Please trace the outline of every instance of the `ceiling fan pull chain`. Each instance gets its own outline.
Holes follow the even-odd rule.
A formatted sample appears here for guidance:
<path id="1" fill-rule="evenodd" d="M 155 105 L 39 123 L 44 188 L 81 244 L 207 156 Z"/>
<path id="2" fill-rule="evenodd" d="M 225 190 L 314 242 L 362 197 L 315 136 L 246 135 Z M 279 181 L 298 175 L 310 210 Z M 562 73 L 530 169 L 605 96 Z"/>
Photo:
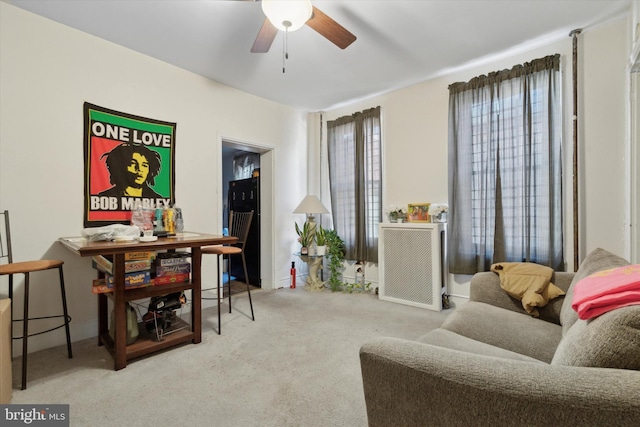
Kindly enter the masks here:
<path id="1" fill-rule="evenodd" d="M 285 30 L 285 35 L 283 41 L 283 73 L 285 73 L 285 60 L 288 59 L 288 26 Z"/>

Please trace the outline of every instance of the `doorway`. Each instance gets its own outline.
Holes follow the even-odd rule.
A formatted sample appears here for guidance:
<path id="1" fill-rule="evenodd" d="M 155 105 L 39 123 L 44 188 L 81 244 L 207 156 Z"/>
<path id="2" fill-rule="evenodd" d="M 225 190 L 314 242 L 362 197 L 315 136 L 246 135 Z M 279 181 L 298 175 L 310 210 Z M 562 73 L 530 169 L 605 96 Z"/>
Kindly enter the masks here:
<path id="1" fill-rule="evenodd" d="M 245 253 L 248 273 L 251 285 L 268 289 L 273 289 L 274 285 L 273 254 L 273 181 L 273 148 L 248 143 L 222 137 L 221 150 L 221 169 L 222 173 L 221 186 L 221 214 L 223 231 L 227 228 L 230 209 L 234 208 L 239 211 L 246 210 L 254 210 L 254 219 L 250 232 L 254 234 L 248 238 L 245 248 Z M 232 185 L 234 189 L 246 194 L 245 199 L 253 198 L 253 201 L 245 200 L 236 204 L 228 199 Z M 240 280 L 244 279 L 241 262 L 232 260 L 232 274 Z M 251 191 L 252 185 L 255 189 Z"/>

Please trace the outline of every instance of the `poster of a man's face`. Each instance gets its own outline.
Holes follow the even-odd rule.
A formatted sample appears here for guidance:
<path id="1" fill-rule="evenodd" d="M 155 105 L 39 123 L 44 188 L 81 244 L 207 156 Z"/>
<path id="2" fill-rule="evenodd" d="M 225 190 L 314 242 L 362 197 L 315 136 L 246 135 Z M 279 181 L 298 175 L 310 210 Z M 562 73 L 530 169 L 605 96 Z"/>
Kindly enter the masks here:
<path id="1" fill-rule="evenodd" d="M 114 186 L 98 194 L 101 196 L 125 196 L 151 198 L 162 198 L 162 196 L 153 190 L 151 186 L 155 185 L 155 179 L 161 169 L 161 159 L 158 153 L 142 145 L 121 144 L 109 152 L 102 155 L 101 158 L 106 158 L 105 163 L 110 175 L 110 183 Z"/>
<path id="2" fill-rule="evenodd" d="M 138 205 L 151 209 L 162 208 L 174 203 L 175 123 L 168 123 L 117 112 L 90 104 L 85 103 L 85 214 L 84 227 L 130 222 L 131 212 Z"/>

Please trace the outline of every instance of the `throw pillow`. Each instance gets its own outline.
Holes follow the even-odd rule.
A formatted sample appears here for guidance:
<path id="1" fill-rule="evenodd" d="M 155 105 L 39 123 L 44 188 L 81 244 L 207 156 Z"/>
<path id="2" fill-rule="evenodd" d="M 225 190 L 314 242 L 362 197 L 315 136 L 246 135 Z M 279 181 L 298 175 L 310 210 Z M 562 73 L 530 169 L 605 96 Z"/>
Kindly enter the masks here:
<path id="1" fill-rule="evenodd" d="M 579 269 L 576 273 L 566 294 L 560 314 L 560 323 L 563 328 L 563 334 L 566 334 L 573 325 L 578 319 L 578 314 L 572 309 L 571 304 L 573 297 L 573 289 L 576 283 L 588 276 L 600 271 L 631 264 L 624 259 L 601 248 L 597 248 L 587 255 L 581 264 Z"/>
<path id="2" fill-rule="evenodd" d="M 589 320 L 578 320 L 563 337 L 558 346 L 551 363 L 560 365 L 640 370 L 640 306 L 630 306 L 611 311 Z"/>
<path id="3" fill-rule="evenodd" d="M 538 307 L 543 307 L 547 305 L 550 300 L 566 294 L 559 288 L 550 282 L 554 272 L 550 267 L 526 262 L 502 262 L 491 265 L 491 271 L 498 274 L 500 277 L 501 288 L 512 297 L 521 301 L 523 307 L 527 312 L 535 317 L 539 317 Z"/>

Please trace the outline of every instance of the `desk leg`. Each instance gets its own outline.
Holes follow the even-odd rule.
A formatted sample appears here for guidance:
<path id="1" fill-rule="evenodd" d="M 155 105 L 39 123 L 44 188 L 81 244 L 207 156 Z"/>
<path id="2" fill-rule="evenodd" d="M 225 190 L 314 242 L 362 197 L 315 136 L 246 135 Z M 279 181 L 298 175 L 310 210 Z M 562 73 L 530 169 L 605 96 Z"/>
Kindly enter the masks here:
<path id="1" fill-rule="evenodd" d="M 108 332 L 108 304 L 107 295 L 100 293 L 102 294 L 98 294 L 98 310 L 99 322 L 98 345 L 100 346 L 104 344 L 101 337 Z"/>
<path id="2" fill-rule="evenodd" d="M 192 263 L 192 282 L 193 286 L 192 293 L 192 329 L 194 334 L 193 343 L 196 344 L 201 342 L 202 331 L 201 318 L 202 311 L 201 304 L 201 266 L 202 254 L 201 247 L 191 247 Z"/>
<path id="3" fill-rule="evenodd" d="M 114 254 L 114 314 L 115 318 L 114 325 L 114 369 L 119 370 L 126 367 L 126 321 L 125 300 L 124 296 L 125 290 L 125 271 L 124 253 Z"/>

